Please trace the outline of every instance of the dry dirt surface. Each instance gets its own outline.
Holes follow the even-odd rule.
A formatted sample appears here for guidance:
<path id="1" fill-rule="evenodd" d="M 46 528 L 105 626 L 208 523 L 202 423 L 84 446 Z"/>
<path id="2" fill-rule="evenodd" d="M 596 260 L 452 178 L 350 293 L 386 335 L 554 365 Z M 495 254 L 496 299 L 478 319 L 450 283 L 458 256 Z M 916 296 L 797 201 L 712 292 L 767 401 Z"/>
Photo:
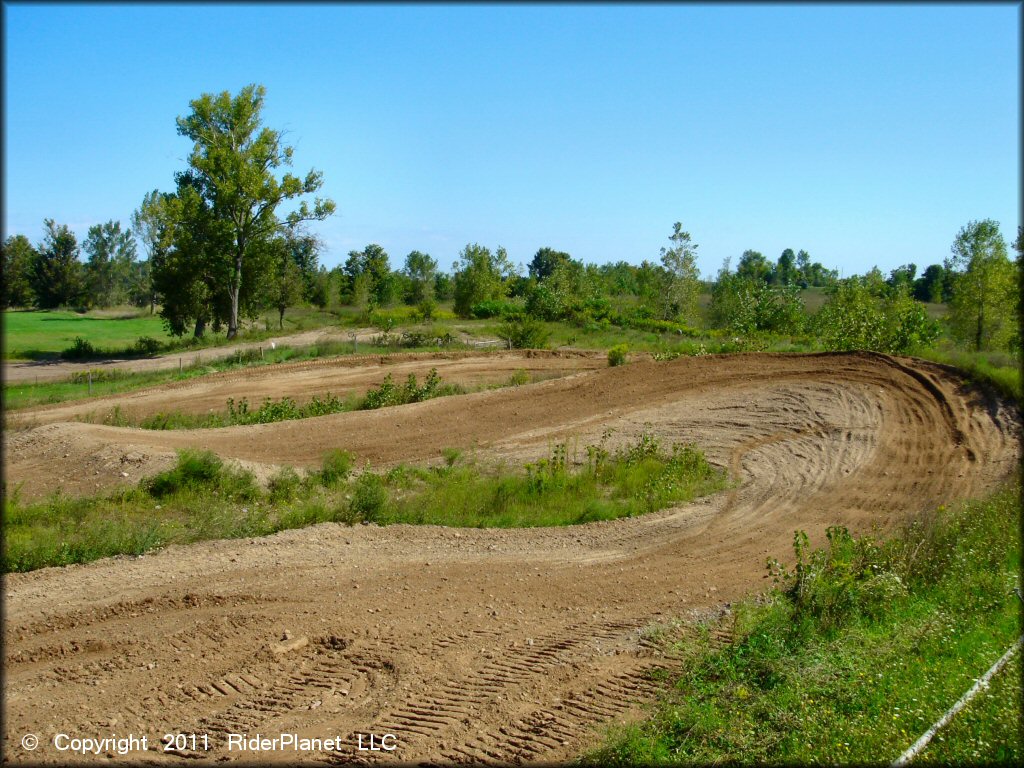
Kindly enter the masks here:
<path id="1" fill-rule="evenodd" d="M 260 539 L 207 542 L 146 555 L 7 576 L 5 586 L 3 743 L 6 760 L 58 763 L 90 759 L 55 749 L 54 737 L 147 736 L 149 749 L 113 759 L 177 764 L 191 758 L 218 761 L 337 764 L 351 762 L 564 762 L 594 743 L 606 724 L 634 717 L 656 689 L 650 671 L 679 663 L 652 643 L 653 629 L 674 619 L 706 615 L 764 587 L 766 557 L 790 560 L 793 530 L 804 529 L 819 543 L 826 526 L 840 524 L 858 531 L 891 527 L 949 502 L 983 493 L 1012 475 L 1019 457 L 1020 418 L 1014 410 L 967 387 L 951 369 L 914 360 L 867 354 L 710 356 L 587 371 L 554 380 L 388 409 L 257 426 L 186 432 L 146 432 L 79 423 L 53 423 L 7 436 L 7 482 L 42 476 L 50 489 L 88 468 L 109 466 L 112 483 L 125 456 L 147 473 L 178 447 L 201 446 L 255 466 L 315 466 L 329 448 L 342 447 L 375 465 L 435 461 L 445 446 L 476 450 L 478 457 L 534 458 L 556 441 L 627 440 L 646 427 L 666 441 L 694 442 L 735 477 L 735 488 L 714 497 L 644 517 L 558 529 L 495 530 L 325 525 Z M 242 751 L 232 736 L 337 740 L 262 752 Z M 198 734 L 178 752 L 162 752 L 163 734 Z M 393 751 L 367 751 L 372 733 L 377 747 L 386 733 Z M 37 734 L 41 746 L 29 753 L 21 740 Z"/>
<path id="2" fill-rule="evenodd" d="M 229 398 L 238 403 L 245 397 L 254 411 L 265 399 L 289 397 L 302 404 L 317 396 L 331 395 L 342 398 L 350 394 L 361 394 L 380 385 L 389 374 L 399 386 L 412 374 L 422 384 L 431 369 L 437 369 L 443 383 L 460 385 L 468 389 L 503 385 L 514 375 L 524 375 L 529 380 L 555 378 L 581 371 L 607 367 L 606 353 L 591 351 L 540 351 L 487 352 L 457 351 L 442 353 L 396 353 L 385 355 L 357 355 L 251 367 L 216 373 L 116 395 L 83 399 L 13 411 L 8 416 L 8 424 L 17 429 L 64 421 L 110 422 L 114 414 L 134 422 L 156 414 L 174 411 L 191 414 L 224 413 Z"/>

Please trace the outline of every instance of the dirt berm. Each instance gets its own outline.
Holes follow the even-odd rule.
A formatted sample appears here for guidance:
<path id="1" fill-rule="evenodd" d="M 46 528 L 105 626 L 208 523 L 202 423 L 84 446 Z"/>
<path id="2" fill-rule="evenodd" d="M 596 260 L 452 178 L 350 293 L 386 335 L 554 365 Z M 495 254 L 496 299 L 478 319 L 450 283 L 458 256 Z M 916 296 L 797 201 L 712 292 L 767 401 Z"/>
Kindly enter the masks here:
<path id="1" fill-rule="evenodd" d="M 155 554 L 8 576 L 5 583 L 4 750 L 7 760 L 61 763 L 91 759 L 56 750 L 57 733 L 81 737 L 148 736 L 151 762 L 185 762 L 157 746 L 163 734 L 199 734 L 186 756 L 252 762 L 565 761 L 593 742 L 602 724 L 632 716 L 654 689 L 649 670 L 678 663 L 653 651 L 649 628 L 672 618 L 702 615 L 764 587 L 766 557 L 790 561 L 793 530 L 803 529 L 819 542 L 827 525 L 887 529 L 945 504 L 984 493 L 1012 475 L 1019 458 L 1019 417 L 1014 410 L 964 385 L 952 370 L 920 361 L 868 354 L 709 356 L 586 371 L 551 381 L 394 408 L 267 425 L 199 431 L 153 432 L 58 421 L 6 436 L 6 479 L 46 492 L 95 470 L 86 484 L 123 482 L 120 467 L 137 466 L 131 480 L 166 463 L 176 447 L 199 446 L 259 467 L 318 465 L 326 450 L 340 446 L 375 465 L 436 461 L 445 446 L 475 451 L 478 457 L 535 458 L 557 441 L 627 440 L 646 427 L 667 441 L 694 442 L 735 477 L 735 488 L 708 500 L 636 519 L 557 529 L 493 530 L 324 525 L 256 540 L 219 541 L 166 549 Z M 229 735 L 339 739 L 327 748 L 253 753 L 229 747 Z M 393 734 L 395 751 L 360 752 L 360 736 Z M 37 734 L 41 745 L 30 754 L 21 745 L 24 734 Z"/>

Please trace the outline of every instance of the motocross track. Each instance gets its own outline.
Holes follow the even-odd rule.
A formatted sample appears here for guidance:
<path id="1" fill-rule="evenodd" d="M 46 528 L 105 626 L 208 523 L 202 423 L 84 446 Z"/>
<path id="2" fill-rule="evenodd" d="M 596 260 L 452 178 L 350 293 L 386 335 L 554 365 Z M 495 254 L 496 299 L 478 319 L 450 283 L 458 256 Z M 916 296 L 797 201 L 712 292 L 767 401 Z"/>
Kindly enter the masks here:
<path id="1" fill-rule="evenodd" d="M 50 745 L 55 733 L 94 737 L 149 734 L 152 763 L 184 763 L 183 757 L 288 763 L 566 761 L 594 742 L 601 725 L 633 716 L 655 689 L 649 671 L 679 663 L 659 651 L 647 628 L 677 617 L 705 616 L 763 587 L 766 557 L 790 561 L 793 530 L 804 529 L 819 542 L 827 525 L 841 524 L 857 531 L 893 527 L 943 504 L 984 493 L 1012 475 L 1019 460 L 1020 419 L 1015 410 L 965 385 L 951 369 L 917 360 L 870 354 L 709 356 L 586 371 L 541 383 L 391 408 L 264 425 L 199 431 L 149 432 L 78 423 L 52 423 L 6 436 L 6 479 L 51 489 L 96 466 L 104 483 L 121 481 L 120 466 L 151 473 L 179 447 L 199 446 L 255 466 L 316 466 L 327 449 L 341 446 L 375 465 L 436 461 L 445 446 L 474 449 L 478 458 L 535 459 L 557 441 L 595 442 L 610 428 L 613 442 L 633 438 L 645 425 L 665 441 L 694 442 L 738 481 L 731 491 L 640 518 L 557 529 L 493 530 L 325 525 L 260 539 L 208 542 L 146 555 L 7 576 L 5 585 L 4 746 L 7 759 L 65 763 L 72 757 Z M 254 754 L 226 748 L 226 733 L 342 739 L 335 749 Z M 163 733 L 209 733 L 211 750 L 166 754 L 152 746 Z M 393 752 L 359 752 L 358 733 L 396 736 Z M 24 733 L 39 734 L 42 746 L 30 754 L 19 743 Z"/>

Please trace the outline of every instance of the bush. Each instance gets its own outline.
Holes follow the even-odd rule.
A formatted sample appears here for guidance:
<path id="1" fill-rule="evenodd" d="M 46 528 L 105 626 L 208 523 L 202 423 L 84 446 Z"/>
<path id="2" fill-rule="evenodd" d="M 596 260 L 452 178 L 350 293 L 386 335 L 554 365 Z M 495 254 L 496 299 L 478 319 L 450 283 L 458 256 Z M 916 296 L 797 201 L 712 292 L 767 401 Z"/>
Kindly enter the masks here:
<path id="1" fill-rule="evenodd" d="M 385 509 L 388 501 L 388 494 L 384 484 L 383 478 L 369 471 L 364 471 L 355 482 L 350 503 L 350 509 L 353 515 L 363 520 L 370 521 L 376 521 Z"/>
<path id="2" fill-rule="evenodd" d="M 518 309 L 513 303 L 495 299 L 489 299 L 472 305 L 470 309 L 470 314 L 472 318 L 481 319 L 488 319 L 496 317 L 507 317 L 516 313 Z"/>
<path id="3" fill-rule="evenodd" d="M 200 451 L 192 449 L 179 450 L 176 466 L 170 470 L 157 474 L 144 483 L 145 489 L 153 496 L 158 498 L 184 491 L 205 490 L 213 490 L 223 494 L 226 498 L 237 497 L 245 499 L 254 498 L 258 495 L 255 479 L 251 472 L 231 469 L 225 466 L 220 458 L 211 451 Z"/>
<path id="4" fill-rule="evenodd" d="M 297 472 L 291 467 L 286 466 L 280 469 L 278 473 L 271 478 L 268 484 L 268 490 L 270 494 L 271 501 L 278 502 L 291 500 L 295 495 L 301 484 L 301 480 Z"/>
<path id="5" fill-rule="evenodd" d="M 98 356 L 99 352 L 90 342 L 81 337 L 76 337 L 72 346 L 66 349 L 61 352 L 61 357 L 67 359 L 80 359 L 94 357 Z"/>
<path id="6" fill-rule="evenodd" d="M 510 318 L 503 322 L 499 327 L 497 336 L 508 343 L 510 347 L 520 349 L 533 348 L 537 349 L 545 347 L 550 334 L 541 321 L 531 317 L 519 315 Z"/>
<path id="7" fill-rule="evenodd" d="M 350 474 L 353 463 L 353 456 L 348 452 L 336 448 L 325 455 L 319 475 L 321 484 L 327 487 L 332 487 L 346 480 Z"/>
<path id="8" fill-rule="evenodd" d="M 164 346 L 160 341 L 151 337 L 144 336 L 138 338 L 134 345 L 133 350 L 142 355 L 151 356 L 156 354 L 163 350 Z"/>
<path id="9" fill-rule="evenodd" d="M 608 352 L 608 363 L 610 367 L 614 367 L 624 365 L 627 361 L 628 344 L 623 343 L 610 348 Z"/>

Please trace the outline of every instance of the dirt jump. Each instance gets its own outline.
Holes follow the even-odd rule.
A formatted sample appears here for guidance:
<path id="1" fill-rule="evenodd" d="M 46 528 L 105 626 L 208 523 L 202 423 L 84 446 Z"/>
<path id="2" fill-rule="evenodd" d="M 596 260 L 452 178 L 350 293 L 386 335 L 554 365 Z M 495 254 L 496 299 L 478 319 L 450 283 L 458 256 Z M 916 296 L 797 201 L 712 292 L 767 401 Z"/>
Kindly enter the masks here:
<path id="1" fill-rule="evenodd" d="M 651 671 L 680 663 L 652 643 L 653 627 L 721 611 L 732 601 L 766 588 L 766 557 L 790 562 L 793 530 L 804 529 L 819 543 L 828 525 L 887 530 L 949 502 L 983 494 L 1011 476 L 1019 463 L 1020 418 L 1015 409 L 965 384 L 952 369 L 916 360 L 872 354 L 775 355 L 752 354 L 641 362 L 614 368 L 585 364 L 552 380 L 385 409 L 245 427 L 158 432 L 56 420 L 39 409 L 37 425 L 5 436 L 5 479 L 35 497 L 63 487 L 71 494 L 131 481 L 169 465 L 176 449 L 196 445 L 256 468 L 316 467 L 328 449 L 343 448 L 375 466 L 437 462 L 446 446 L 474 451 L 478 456 L 532 461 L 560 441 L 630 440 L 646 428 L 667 442 L 694 442 L 735 480 L 731 489 L 716 496 L 642 517 L 563 528 L 504 530 L 327 524 L 259 539 L 216 541 L 165 549 L 149 555 L 10 575 L 5 580 L 3 751 L 9 761 L 69 762 L 114 759 L 184 764 L 186 759 L 280 763 L 417 762 L 530 763 L 567 761 L 596 742 L 606 725 L 636 716 L 657 689 Z M 148 736 L 148 752 L 121 757 L 112 748 L 91 757 L 56 749 L 59 734 L 81 738 Z M 187 402 L 193 390 L 164 388 L 165 408 Z M 458 359 L 434 360 L 443 378 L 457 378 Z M 160 740 L 165 734 L 186 736 L 168 753 Z M 26 751 L 24 734 L 39 736 L 38 749 Z"/>

